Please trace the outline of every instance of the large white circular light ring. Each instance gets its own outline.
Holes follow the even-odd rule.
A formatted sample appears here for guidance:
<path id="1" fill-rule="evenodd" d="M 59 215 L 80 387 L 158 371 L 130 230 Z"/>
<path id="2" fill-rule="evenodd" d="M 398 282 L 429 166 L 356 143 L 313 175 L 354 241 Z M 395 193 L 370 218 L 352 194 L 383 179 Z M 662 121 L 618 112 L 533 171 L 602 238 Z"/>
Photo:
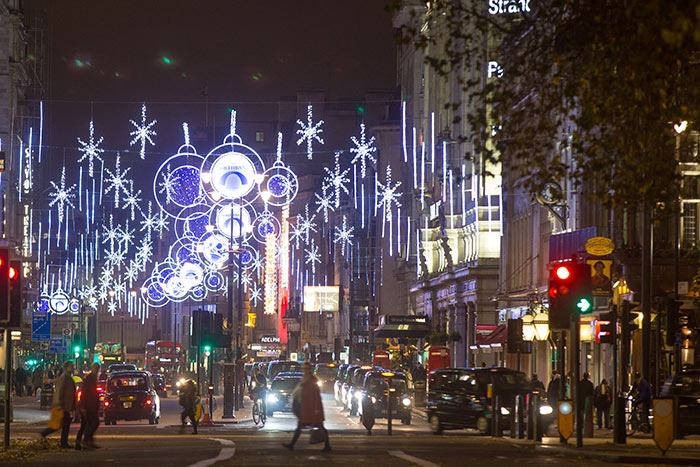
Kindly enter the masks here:
<path id="1" fill-rule="evenodd" d="M 229 240 L 223 236 L 217 233 L 211 233 L 204 237 L 201 243 L 203 250 L 202 255 L 206 261 L 213 265 L 217 265 L 224 263 L 228 260 L 228 256 Z"/>
<path id="2" fill-rule="evenodd" d="M 57 290 L 51 295 L 49 299 L 49 307 L 52 312 L 58 315 L 61 315 L 67 312 L 69 308 L 69 304 L 70 300 L 67 294 L 61 290 Z"/>
<path id="3" fill-rule="evenodd" d="M 203 286 L 199 285 L 194 287 L 190 290 L 190 296 L 193 300 L 198 301 L 202 301 L 206 296 L 207 292 L 205 288 Z"/>
<path id="4" fill-rule="evenodd" d="M 193 263 L 184 263 L 181 268 L 179 274 L 181 279 L 190 289 L 201 284 L 204 278 L 204 272 L 201 266 L 197 264 Z"/>
<path id="5" fill-rule="evenodd" d="M 263 213 L 254 220 L 253 227 L 253 236 L 259 243 L 264 244 L 266 243 L 267 236 L 272 234 L 276 240 L 281 232 L 281 224 L 274 216 L 269 213 Z"/>
<path id="6" fill-rule="evenodd" d="M 228 199 L 236 199 L 244 197 L 256 187 L 256 179 L 257 171 L 254 162 L 246 155 L 242 153 L 232 151 L 218 156 L 211 164 L 208 170 L 209 183 L 212 189 L 223 198 Z M 214 196 L 209 192 L 210 197 Z"/>
<path id="7" fill-rule="evenodd" d="M 190 289 L 188 286 L 179 274 L 176 274 L 169 278 L 164 284 L 164 290 L 170 300 L 177 302 L 181 302 L 185 299 Z"/>
<path id="8" fill-rule="evenodd" d="M 176 202 L 188 201 L 192 199 L 187 193 L 194 189 L 191 186 L 191 180 L 187 181 L 187 174 L 192 175 L 192 168 L 196 169 L 200 167 L 204 158 L 200 155 L 188 153 L 175 154 L 164 161 L 157 170 L 153 182 L 153 192 L 156 202 L 162 211 L 169 216 L 177 219 L 184 206 Z M 193 193 L 198 193 L 197 202 L 187 206 L 193 206 L 207 200 L 202 192 L 200 184 Z M 176 188 L 171 186 L 173 182 L 182 184 Z M 182 167 L 190 167 L 183 171 L 177 171 Z M 172 194 L 175 194 L 178 200 L 173 199 Z M 174 179 L 172 175 L 176 173 L 178 174 Z"/>
<path id="9" fill-rule="evenodd" d="M 200 169 L 190 165 L 184 165 L 171 170 L 170 174 L 165 185 L 167 190 L 166 197 L 173 203 L 183 208 L 195 206 L 205 199 L 200 180 Z"/>
<path id="10" fill-rule="evenodd" d="M 225 284 L 224 278 L 222 274 L 218 272 L 210 272 L 205 276 L 204 285 L 209 291 L 214 292 L 220 291 L 224 288 Z"/>
<path id="11" fill-rule="evenodd" d="M 261 186 L 262 190 L 267 191 L 270 195 L 269 199 L 267 203 L 274 206 L 282 206 L 291 204 L 298 192 L 298 180 L 295 174 L 289 169 L 280 164 L 276 164 L 268 169 L 265 173 L 264 181 Z"/>
<path id="12" fill-rule="evenodd" d="M 206 175 L 202 179 L 204 190 L 209 194 L 211 189 L 216 190 L 215 184 L 222 180 L 216 181 L 216 174 L 212 174 L 212 170 L 219 159 L 230 154 L 239 154 L 247 158 L 254 168 L 254 174 L 261 174 L 265 172 L 265 166 L 263 160 L 255 150 L 248 146 L 241 143 L 239 137 L 230 138 L 227 136 L 224 143 L 212 149 L 203 160 L 201 167 L 201 173 Z M 220 193 L 221 196 L 228 198 L 235 198 L 236 196 L 228 196 L 224 193 Z M 229 159 L 228 163 L 234 160 Z"/>
<path id="13" fill-rule="evenodd" d="M 221 206 L 213 212 L 214 224 L 217 228 L 219 232 L 227 238 L 231 238 L 232 233 L 234 242 L 238 242 L 239 237 L 244 241 L 252 234 L 252 226 L 254 215 L 254 211 L 251 215 L 251 207 L 245 205 L 241 206 L 236 204 L 228 204 L 230 205 Z"/>
<path id="14" fill-rule="evenodd" d="M 160 282 L 152 277 L 149 277 L 143 284 L 141 290 L 142 290 L 141 295 L 142 299 L 151 307 L 161 307 L 167 304 L 169 300 Z"/>
<path id="15" fill-rule="evenodd" d="M 213 207 L 203 203 L 201 203 L 194 206 L 182 209 L 178 214 L 175 223 L 174 231 L 178 239 L 186 238 L 192 240 L 198 240 L 206 230 L 206 226 L 209 222 L 210 212 Z"/>

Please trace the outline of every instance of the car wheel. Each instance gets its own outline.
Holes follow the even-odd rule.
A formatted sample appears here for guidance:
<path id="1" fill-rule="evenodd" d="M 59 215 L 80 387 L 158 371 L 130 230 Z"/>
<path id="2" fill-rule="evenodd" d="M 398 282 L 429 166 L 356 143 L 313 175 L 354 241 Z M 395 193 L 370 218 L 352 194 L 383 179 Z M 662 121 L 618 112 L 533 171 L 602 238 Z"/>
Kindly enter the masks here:
<path id="1" fill-rule="evenodd" d="M 484 435 L 488 435 L 490 432 L 490 420 L 483 416 L 480 416 L 477 420 L 476 427 L 480 434 Z"/>
<path id="2" fill-rule="evenodd" d="M 435 414 L 431 414 L 429 418 L 429 421 L 432 433 L 437 435 L 442 433 L 443 429 L 438 416 Z"/>
<path id="3" fill-rule="evenodd" d="M 156 419 L 155 416 L 152 416 L 148 418 L 150 426 L 151 425 L 154 425 L 156 423 Z"/>
<path id="4" fill-rule="evenodd" d="M 160 420 L 160 416 L 159 415 L 156 419 L 156 424 L 159 424 Z"/>

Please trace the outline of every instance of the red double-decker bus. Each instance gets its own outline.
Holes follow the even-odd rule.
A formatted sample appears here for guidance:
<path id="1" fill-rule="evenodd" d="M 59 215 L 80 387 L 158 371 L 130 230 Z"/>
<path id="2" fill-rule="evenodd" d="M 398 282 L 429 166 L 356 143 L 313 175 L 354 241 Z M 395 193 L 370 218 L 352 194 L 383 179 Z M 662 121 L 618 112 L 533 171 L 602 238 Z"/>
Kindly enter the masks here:
<path id="1" fill-rule="evenodd" d="M 179 343 L 176 344 L 172 341 L 157 340 L 159 341 L 148 341 L 145 348 L 145 356 L 144 363 L 145 369 L 153 373 L 159 373 L 164 375 L 166 380 L 166 384 L 169 388 L 179 372 L 182 365 L 182 345 Z"/>

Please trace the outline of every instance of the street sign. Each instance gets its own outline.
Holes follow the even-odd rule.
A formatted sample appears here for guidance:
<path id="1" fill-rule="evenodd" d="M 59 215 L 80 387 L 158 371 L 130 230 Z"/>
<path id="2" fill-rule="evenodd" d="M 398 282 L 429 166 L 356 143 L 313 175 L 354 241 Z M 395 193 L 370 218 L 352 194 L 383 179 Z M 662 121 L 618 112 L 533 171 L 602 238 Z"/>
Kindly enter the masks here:
<path id="1" fill-rule="evenodd" d="M 47 341 L 50 339 L 51 325 L 51 313 L 36 312 L 32 312 L 32 341 Z"/>
<path id="2" fill-rule="evenodd" d="M 558 427 L 560 435 L 567 441 L 573 433 L 573 400 L 561 400 L 558 404 Z"/>
<path id="3" fill-rule="evenodd" d="M 654 440 L 657 446 L 664 455 L 674 441 L 674 401 L 670 398 L 665 399 L 653 399 L 654 419 Z"/>
<path id="4" fill-rule="evenodd" d="M 72 336 L 71 335 L 71 329 L 69 328 L 63 328 L 62 332 L 63 336 L 68 337 Z"/>
<path id="5" fill-rule="evenodd" d="M 61 354 L 65 354 L 67 351 L 66 341 L 64 336 L 51 336 L 49 343 L 49 351 L 52 353 Z"/>
<path id="6" fill-rule="evenodd" d="M 49 349 L 49 342 L 47 341 L 42 341 L 44 342 L 40 342 L 40 350 L 44 351 L 48 351 Z"/>

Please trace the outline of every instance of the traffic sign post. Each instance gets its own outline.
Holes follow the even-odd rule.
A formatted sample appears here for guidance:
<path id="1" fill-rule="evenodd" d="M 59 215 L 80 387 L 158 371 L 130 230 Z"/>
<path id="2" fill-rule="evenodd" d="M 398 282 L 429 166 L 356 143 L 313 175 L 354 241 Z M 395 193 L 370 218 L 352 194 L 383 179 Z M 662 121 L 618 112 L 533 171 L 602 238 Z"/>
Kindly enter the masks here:
<path id="1" fill-rule="evenodd" d="M 47 313 L 39 312 L 34 312 L 32 315 L 32 341 L 49 341 L 51 337 L 50 333 L 51 329 L 51 314 Z"/>

